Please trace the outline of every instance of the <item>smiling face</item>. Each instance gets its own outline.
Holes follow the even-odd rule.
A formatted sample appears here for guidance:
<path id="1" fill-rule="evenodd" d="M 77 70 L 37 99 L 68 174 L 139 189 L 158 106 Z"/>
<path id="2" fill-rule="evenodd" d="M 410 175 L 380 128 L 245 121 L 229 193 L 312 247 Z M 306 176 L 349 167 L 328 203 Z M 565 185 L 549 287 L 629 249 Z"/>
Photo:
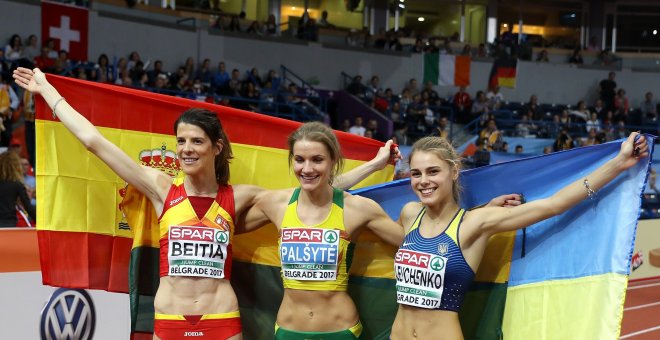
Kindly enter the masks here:
<path id="1" fill-rule="evenodd" d="M 208 135 L 199 127 L 195 125 L 186 123 L 179 123 L 176 133 L 177 137 L 177 156 L 179 160 L 182 171 L 187 175 L 199 175 L 207 172 L 213 175 L 215 171 L 214 165 L 215 159 L 222 149 L 222 145 L 219 140 L 217 145 L 213 145 Z"/>
<path id="2" fill-rule="evenodd" d="M 453 194 L 455 182 L 458 178 L 458 172 L 456 166 L 440 158 L 435 152 L 419 151 L 413 154 L 410 162 L 411 186 L 413 190 L 419 198 L 422 204 L 427 205 L 434 205 L 447 200 L 454 200 Z"/>
<path id="3" fill-rule="evenodd" d="M 321 143 L 304 139 L 296 142 L 293 147 L 293 157 L 292 162 L 293 170 L 300 184 L 302 189 L 310 191 L 329 184 L 333 172 L 334 162 L 327 148 Z"/>

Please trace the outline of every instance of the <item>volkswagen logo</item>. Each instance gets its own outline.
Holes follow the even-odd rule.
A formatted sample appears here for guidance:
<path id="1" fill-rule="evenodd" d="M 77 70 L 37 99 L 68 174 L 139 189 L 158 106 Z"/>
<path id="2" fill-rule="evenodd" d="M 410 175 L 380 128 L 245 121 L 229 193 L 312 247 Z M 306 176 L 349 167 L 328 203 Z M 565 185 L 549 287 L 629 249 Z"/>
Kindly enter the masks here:
<path id="1" fill-rule="evenodd" d="M 91 298 L 85 290 L 77 290 L 62 288 L 58 288 L 51 296 L 48 302 L 42 311 L 41 315 L 40 330 L 42 340 L 87 340 L 92 339 L 95 326 L 95 309 Z"/>

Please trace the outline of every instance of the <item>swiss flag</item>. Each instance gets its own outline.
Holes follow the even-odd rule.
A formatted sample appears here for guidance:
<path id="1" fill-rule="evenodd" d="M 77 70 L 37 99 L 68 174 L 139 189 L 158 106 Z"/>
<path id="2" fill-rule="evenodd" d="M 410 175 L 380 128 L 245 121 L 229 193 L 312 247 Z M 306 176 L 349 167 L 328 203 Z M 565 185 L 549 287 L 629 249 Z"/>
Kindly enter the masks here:
<path id="1" fill-rule="evenodd" d="M 42 40 L 44 42 L 51 38 L 55 40 L 55 45 L 58 50 L 65 50 L 69 52 L 69 56 L 70 60 L 86 61 L 88 53 L 88 10 L 85 8 L 43 1 L 41 3 Z"/>

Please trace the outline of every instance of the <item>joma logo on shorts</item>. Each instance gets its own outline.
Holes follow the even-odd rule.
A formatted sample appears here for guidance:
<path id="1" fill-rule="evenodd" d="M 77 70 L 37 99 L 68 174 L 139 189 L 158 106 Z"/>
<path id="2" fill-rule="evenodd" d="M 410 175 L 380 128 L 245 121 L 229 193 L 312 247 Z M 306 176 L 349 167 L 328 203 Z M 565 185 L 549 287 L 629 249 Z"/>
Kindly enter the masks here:
<path id="1" fill-rule="evenodd" d="M 190 332 L 184 332 L 184 336 L 204 336 L 204 333 L 202 332 L 192 331 L 188 331 Z"/>

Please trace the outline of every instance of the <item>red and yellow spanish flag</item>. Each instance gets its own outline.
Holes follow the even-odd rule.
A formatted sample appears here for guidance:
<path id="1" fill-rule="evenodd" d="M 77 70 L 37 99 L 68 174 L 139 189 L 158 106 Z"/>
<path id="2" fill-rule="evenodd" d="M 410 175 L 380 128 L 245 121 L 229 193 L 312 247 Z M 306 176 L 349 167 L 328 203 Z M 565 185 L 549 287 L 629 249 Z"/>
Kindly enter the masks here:
<path id="1" fill-rule="evenodd" d="M 148 201 L 117 176 L 99 159 L 87 150 L 61 123 L 54 119 L 44 101 L 39 97 L 37 104 L 37 190 L 41 193 L 38 197 L 37 223 L 43 284 L 62 287 L 99 289 L 116 292 L 132 292 L 133 331 L 152 331 L 153 298 L 158 282 L 158 243 L 152 232 L 156 217 Z M 217 112 L 231 141 L 235 158 L 231 162 L 231 184 L 249 183 L 272 189 L 291 187 L 298 184 L 288 167 L 286 138 L 300 123 L 200 102 L 120 87 L 49 75 L 48 79 L 71 105 L 94 124 L 102 134 L 139 163 L 156 167 L 172 173 L 176 172 L 173 126 L 180 113 L 191 107 L 200 107 Z M 261 264 L 278 264 L 271 251 L 277 244 L 275 228 L 271 226 L 235 239 L 236 263 L 233 276 L 245 279 L 255 274 Z M 345 170 L 350 169 L 372 158 L 383 143 L 337 131 L 346 161 Z M 359 186 L 375 184 L 391 179 L 393 168 L 385 170 L 366 178 Z M 254 280 L 241 283 L 256 287 L 255 283 L 270 279 L 259 277 L 259 281 Z M 271 283 L 281 286 L 278 273 Z M 278 309 L 279 301 L 273 301 L 272 309 Z M 270 302 L 273 297 L 258 297 Z M 267 272 L 274 273 L 269 265 Z"/>

